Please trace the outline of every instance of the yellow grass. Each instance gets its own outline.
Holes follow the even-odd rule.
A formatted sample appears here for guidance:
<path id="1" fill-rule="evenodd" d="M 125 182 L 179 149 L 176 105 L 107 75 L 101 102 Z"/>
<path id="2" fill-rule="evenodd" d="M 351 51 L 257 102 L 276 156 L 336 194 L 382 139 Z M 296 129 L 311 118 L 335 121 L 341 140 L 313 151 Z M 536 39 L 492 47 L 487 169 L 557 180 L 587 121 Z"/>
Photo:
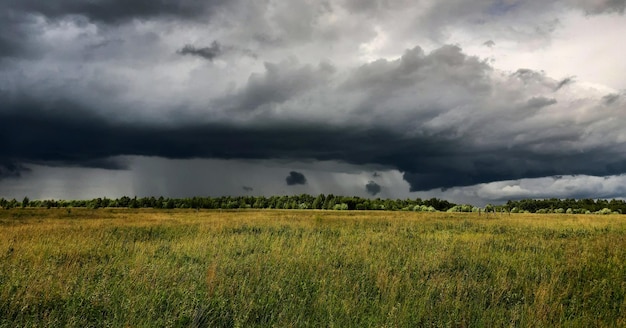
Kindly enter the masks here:
<path id="1" fill-rule="evenodd" d="M 522 214 L 432 213 L 401 212 L 264 210 L 220 211 L 170 210 L 86 209 L 16 209 L 0 211 L 0 327 L 29 326 L 307 326 L 466 326 L 575 326 L 623 326 L 626 322 L 626 220 L 623 216 Z"/>

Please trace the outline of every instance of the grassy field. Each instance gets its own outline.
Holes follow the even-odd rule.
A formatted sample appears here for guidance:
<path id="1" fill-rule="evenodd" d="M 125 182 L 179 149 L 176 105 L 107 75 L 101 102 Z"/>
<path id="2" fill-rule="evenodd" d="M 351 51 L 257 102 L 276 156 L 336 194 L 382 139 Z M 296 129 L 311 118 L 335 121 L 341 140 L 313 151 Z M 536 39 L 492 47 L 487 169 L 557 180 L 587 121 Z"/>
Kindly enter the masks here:
<path id="1" fill-rule="evenodd" d="M 626 327 L 626 217 L 583 215 L 494 215 L 398 212 L 296 211 L 227 211 L 72 209 L 70 214 L 64 209 L 16 209 L 0 211 L 0 327 L 40 326 L 185 327 L 191 326 L 224 327 L 274 326 L 279 327 L 323 326 L 329 327 Z"/>

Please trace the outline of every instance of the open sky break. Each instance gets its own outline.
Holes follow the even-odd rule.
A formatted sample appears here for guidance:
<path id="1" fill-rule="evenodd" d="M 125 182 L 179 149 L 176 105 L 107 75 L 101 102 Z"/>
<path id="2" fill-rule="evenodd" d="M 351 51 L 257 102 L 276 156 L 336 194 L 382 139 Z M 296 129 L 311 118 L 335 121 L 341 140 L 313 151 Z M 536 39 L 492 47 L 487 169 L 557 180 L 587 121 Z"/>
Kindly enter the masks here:
<path id="1" fill-rule="evenodd" d="M 626 191 L 626 63 L 623 59 L 626 1 L 605 0 L 391 1 L 174 1 L 62 0 L 56 1 L 0 0 L 0 161 L 0 197 L 63 198 L 115 197 L 124 195 L 180 197 L 198 195 L 337 193 L 373 197 L 439 197 L 458 202 L 483 203 L 530 197 L 563 197 L 622 198 Z"/>

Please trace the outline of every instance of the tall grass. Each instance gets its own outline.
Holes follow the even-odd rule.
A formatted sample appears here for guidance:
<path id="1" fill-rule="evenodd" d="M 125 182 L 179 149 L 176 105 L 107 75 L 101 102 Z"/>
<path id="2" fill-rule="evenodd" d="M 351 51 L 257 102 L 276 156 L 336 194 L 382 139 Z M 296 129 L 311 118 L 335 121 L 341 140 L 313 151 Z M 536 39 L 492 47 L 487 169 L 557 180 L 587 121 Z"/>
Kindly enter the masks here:
<path id="1" fill-rule="evenodd" d="M 236 211 L 71 210 L 15 210 L 0 211 L 0 327 L 33 326 L 123 326 L 142 327 L 233 326 L 436 327 L 525 326 L 626 327 L 626 220 L 620 216 L 550 215 L 494 215 L 396 212 Z"/>

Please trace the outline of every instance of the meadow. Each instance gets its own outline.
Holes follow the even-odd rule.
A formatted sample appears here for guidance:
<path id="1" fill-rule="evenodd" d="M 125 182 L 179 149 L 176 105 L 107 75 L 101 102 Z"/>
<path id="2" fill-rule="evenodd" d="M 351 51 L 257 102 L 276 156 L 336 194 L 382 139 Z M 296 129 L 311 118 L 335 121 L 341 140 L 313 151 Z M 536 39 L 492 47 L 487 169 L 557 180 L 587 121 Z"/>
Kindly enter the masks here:
<path id="1" fill-rule="evenodd" d="M 232 211 L 123 209 L 25 209 L 0 210 L 0 327 L 125 327 L 561 327 L 626 327 L 626 218 L 620 215 L 514 214 L 441 213 L 295 210 L 236 210 Z"/>

